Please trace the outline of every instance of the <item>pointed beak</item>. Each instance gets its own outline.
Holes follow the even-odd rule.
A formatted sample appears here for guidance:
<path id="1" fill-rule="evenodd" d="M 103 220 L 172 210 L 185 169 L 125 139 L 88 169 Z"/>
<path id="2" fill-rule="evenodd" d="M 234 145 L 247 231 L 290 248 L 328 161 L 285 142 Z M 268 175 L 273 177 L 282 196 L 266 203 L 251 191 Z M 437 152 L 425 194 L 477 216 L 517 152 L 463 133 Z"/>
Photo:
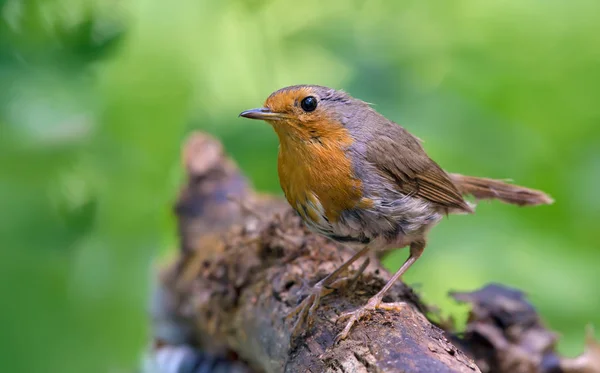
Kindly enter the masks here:
<path id="1" fill-rule="evenodd" d="M 255 108 L 257 109 L 246 110 L 239 114 L 239 116 L 251 119 L 266 120 L 274 120 L 286 118 L 283 114 L 274 112 L 267 108 Z"/>

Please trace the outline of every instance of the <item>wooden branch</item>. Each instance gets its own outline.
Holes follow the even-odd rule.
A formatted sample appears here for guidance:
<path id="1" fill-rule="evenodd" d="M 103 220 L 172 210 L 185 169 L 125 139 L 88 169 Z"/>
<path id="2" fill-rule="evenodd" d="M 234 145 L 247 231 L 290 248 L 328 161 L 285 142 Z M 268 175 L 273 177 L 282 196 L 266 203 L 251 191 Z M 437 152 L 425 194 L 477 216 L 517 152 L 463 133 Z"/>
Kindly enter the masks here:
<path id="1" fill-rule="evenodd" d="M 457 300 L 472 305 L 466 329 L 458 338 L 456 333 L 450 338 L 474 358 L 483 373 L 600 373 L 600 344 L 594 339 L 592 329 L 588 328 L 585 352 L 576 358 L 561 357 L 556 350 L 558 339 L 556 334 L 546 328 L 536 310 L 527 300 L 522 292 L 496 284 L 490 284 L 477 291 L 454 293 L 450 294 Z"/>
<path id="2" fill-rule="evenodd" d="M 231 161 L 224 155 L 220 143 L 205 135 L 196 133 L 188 140 L 183 152 L 184 165 L 189 175 L 176 206 L 183 249 L 176 261 L 162 276 L 163 301 L 169 298 L 171 323 L 179 325 L 187 341 L 205 350 L 232 351 L 258 372 L 480 372 L 474 362 L 448 340 L 443 331 L 429 322 L 422 312 L 426 309 L 409 287 L 399 282 L 389 293 L 388 301 L 404 301 L 412 305 L 399 312 L 378 312 L 355 326 L 348 339 L 335 345 L 334 338 L 344 325 L 334 323 L 337 316 L 362 304 L 382 287 L 390 275 L 375 256 L 353 289 L 335 291 L 323 299 L 315 321 L 293 345 L 289 340 L 295 318 L 289 320 L 285 317 L 308 293 L 310 287 L 353 254 L 350 250 L 309 232 L 282 199 L 255 194 Z"/>

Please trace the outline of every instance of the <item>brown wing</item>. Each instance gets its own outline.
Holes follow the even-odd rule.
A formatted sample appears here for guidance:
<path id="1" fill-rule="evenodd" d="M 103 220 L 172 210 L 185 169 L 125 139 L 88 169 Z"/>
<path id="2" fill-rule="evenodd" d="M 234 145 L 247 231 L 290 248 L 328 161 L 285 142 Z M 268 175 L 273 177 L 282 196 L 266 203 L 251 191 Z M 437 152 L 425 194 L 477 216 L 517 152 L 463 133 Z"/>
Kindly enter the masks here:
<path id="1" fill-rule="evenodd" d="M 375 140 L 370 142 L 367 148 L 367 160 L 376 165 L 379 171 L 395 182 L 401 193 L 417 196 L 437 204 L 445 208 L 462 210 L 466 212 L 473 212 L 464 199 L 446 172 L 432 160 L 428 156 L 417 139 L 400 126 L 390 122 L 390 126 L 385 126 L 385 132 L 378 133 Z"/>

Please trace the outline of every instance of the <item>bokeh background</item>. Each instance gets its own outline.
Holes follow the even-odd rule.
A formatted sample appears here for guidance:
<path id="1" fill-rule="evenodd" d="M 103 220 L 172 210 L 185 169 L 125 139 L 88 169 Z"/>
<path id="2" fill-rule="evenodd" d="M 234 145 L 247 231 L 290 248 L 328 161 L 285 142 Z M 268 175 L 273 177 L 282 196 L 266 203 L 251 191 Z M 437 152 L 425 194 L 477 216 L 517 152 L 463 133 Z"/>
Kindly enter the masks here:
<path id="1" fill-rule="evenodd" d="M 277 140 L 269 125 L 237 118 L 239 111 L 261 105 L 270 92 L 286 85 L 308 83 L 332 86 L 375 104 L 376 109 L 425 140 L 426 150 L 445 168 L 454 172 L 514 180 L 520 184 L 545 190 L 557 200 L 553 206 L 523 209 L 496 203 L 481 203 L 476 216 L 452 216 L 433 230 L 426 254 L 405 277 L 426 299 L 463 321 L 467 310 L 447 297 L 449 290 L 471 290 L 495 281 L 525 290 L 548 324 L 561 335 L 560 351 L 571 356 L 582 351 L 585 324 L 600 325 L 600 197 L 600 2 L 592 0 L 420 1 L 306 0 L 301 2 L 248 0 L 229 1 L 75 0 L 0 0 L 0 322 L 0 364 L 5 372 L 130 372 L 139 362 L 150 333 L 146 311 L 156 262 L 177 247 L 171 206 L 182 178 L 179 156 L 180 143 L 192 129 L 202 129 L 219 137 L 259 190 L 280 194 L 276 172 Z M 396 269 L 408 253 L 404 249 L 387 258 L 389 269 Z"/>

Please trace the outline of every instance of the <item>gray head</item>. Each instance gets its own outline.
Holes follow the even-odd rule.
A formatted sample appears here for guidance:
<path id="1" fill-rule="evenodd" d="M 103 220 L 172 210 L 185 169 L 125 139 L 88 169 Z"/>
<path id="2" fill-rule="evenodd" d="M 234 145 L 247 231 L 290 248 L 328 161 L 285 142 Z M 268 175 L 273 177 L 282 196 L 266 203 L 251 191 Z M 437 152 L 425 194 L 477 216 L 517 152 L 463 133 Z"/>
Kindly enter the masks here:
<path id="1" fill-rule="evenodd" d="M 342 91 L 318 85 L 296 85 L 280 89 L 271 94 L 265 102 L 264 107 L 245 111 L 239 115 L 248 118 L 265 120 L 273 126 L 279 135 L 288 134 L 303 135 L 307 131 L 317 132 L 317 136 L 322 136 L 344 127 L 351 118 L 356 116 L 360 111 L 372 111 L 367 103 L 354 98 Z"/>

